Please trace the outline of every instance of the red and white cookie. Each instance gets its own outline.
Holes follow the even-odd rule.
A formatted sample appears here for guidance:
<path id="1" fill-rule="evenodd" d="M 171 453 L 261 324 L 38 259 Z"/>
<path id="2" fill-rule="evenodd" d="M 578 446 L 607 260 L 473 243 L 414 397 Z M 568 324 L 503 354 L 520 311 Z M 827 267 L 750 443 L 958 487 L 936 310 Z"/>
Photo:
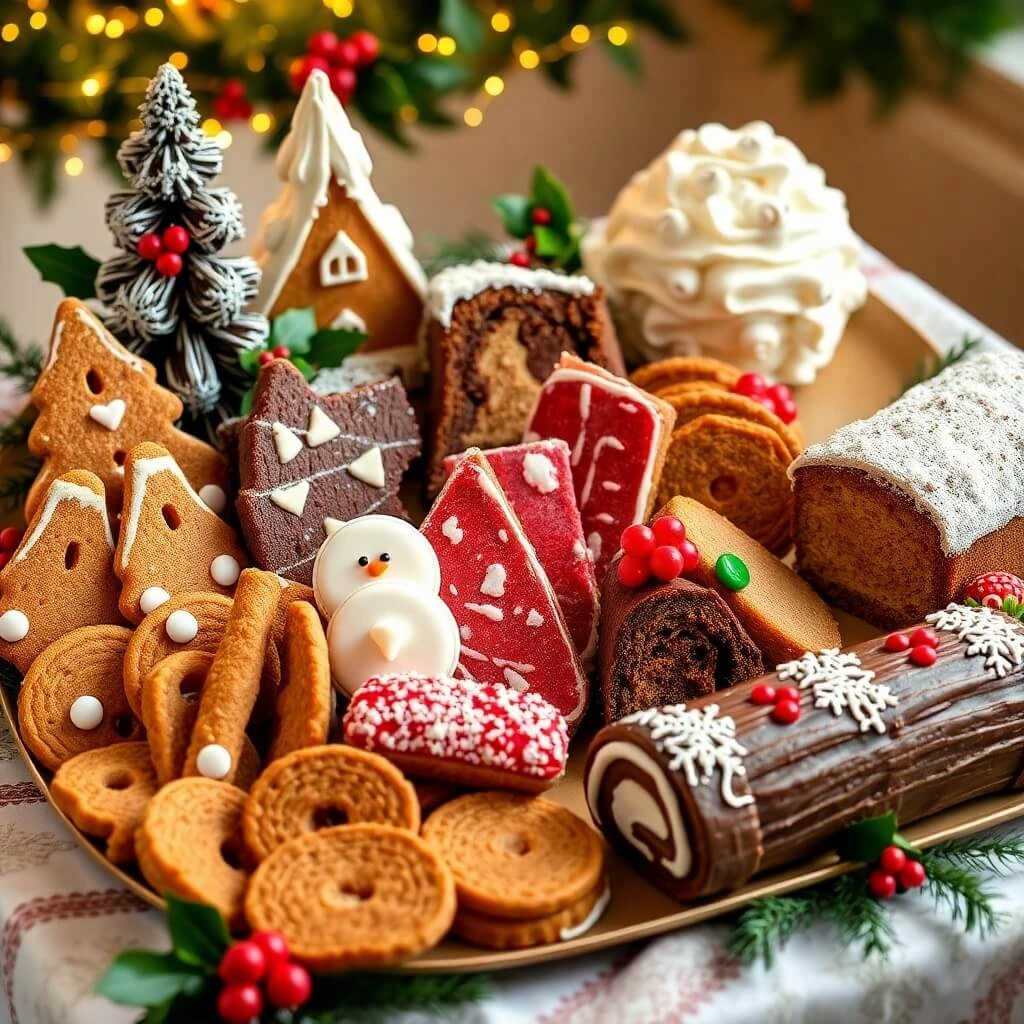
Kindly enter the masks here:
<path id="1" fill-rule="evenodd" d="M 597 366 L 564 353 L 558 365 L 548 377 L 530 417 L 524 439 L 561 438 L 569 445 L 575 492 L 583 528 L 593 559 L 598 586 L 618 549 L 619 536 L 630 523 L 647 521 L 656 492 L 656 484 L 670 439 L 675 413 L 671 406 Z"/>
<path id="2" fill-rule="evenodd" d="M 392 674 L 370 678 L 353 697 L 343 721 L 344 739 L 349 745 L 382 755 L 410 775 L 468 786 L 540 792 L 554 784 L 564 773 L 568 749 L 568 730 L 563 716 L 548 702 L 534 692 L 521 693 L 501 685 L 483 684 L 466 680 L 410 674 Z"/>
<path id="3" fill-rule="evenodd" d="M 482 453 L 472 448 L 458 463 L 420 528 L 435 550 L 441 570 L 441 598 L 447 603 L 458 625 L 462 642 L 457 676 L 539 693 L 563 714 L 571 730 L 578 723 L 586 707 L 588 685 L 552 587 L 520 523 Z"/>
<path id="4" fill-rule="evenodd" d="M 591 660 L 596 647 L 599 600 L 594 571 L 585 540 L 574 491 L 568 444 L 559 439 L 536 441 L 488 450 L 484 455 L 534 548 L 555 593 L 574 644 L 585 665 Z M 444 463 L 445 473 L 450 476 L 460 455 L 447 456 Z"/>

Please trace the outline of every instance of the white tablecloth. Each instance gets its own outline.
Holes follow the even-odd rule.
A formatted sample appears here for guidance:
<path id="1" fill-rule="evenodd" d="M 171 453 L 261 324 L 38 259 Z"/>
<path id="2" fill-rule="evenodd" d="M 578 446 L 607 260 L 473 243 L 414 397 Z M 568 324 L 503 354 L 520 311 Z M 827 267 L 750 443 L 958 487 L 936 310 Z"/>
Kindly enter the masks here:
<path id="1" fill-rule="evenodd" d="M 993 1024 L 1024 1019 L 1024 873 L 993 880 L 1006 921 L 997 938 L 984 942 L 965 937 L 941 917 L 932 915 L 927 898 L 903 897 L 892 904 L 898 944 L 887 962 L 861 960 L 858 952 L 843 949 L 830 931 L 815 930 L 794 940 L 771 970 L 740 965 L 722 950 L 727 925 L 704 925 L 636 947 L 621 948 L 582 959 L 496 976 L 493 997 L 456 1015 L 464 1024 L 669 1024 L 692 1022 L 781 1024 L 798 1021 L 935 1024 L 946 1021 Z M 118 886 L 76 846 L 28 778 L 4 722 L 0 721 L 0 969 L 4 994 L 0 1000 L 0 1024 L 125 1024 L 137 1015 L 132 1010 L 114 1007 L 92 994 L 93 984 L 117 951 L 127 946 L 166 948 L 168 940 L 160 917 Z M 991 345 L 1006 344 L 925 284 L 869 251 L 865 266 L 874 289 L 943 348 L 956 344 L 965 333 L 984 336 Z"/>

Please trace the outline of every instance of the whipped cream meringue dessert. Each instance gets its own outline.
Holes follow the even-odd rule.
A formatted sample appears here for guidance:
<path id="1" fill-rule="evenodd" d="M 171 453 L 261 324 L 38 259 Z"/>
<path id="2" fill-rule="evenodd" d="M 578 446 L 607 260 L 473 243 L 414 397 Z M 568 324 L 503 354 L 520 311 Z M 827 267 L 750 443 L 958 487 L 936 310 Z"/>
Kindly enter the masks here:
<path id="1" fill-rule="evenodd" d="M 607 219 L 593 224 L 583 242 L 584 270 L 606 289 L 623 343 L 634 357 L 652 360 L 674 355 L 708 355 L 791 384 L 807 384 L 831 360 L 850 315 L 864 303 L 868 288 L 859 267 L 859 241 L 850 226 L 844 193 L 826 184 L 824 172 L 765 122 L 753 122 L 735 131 L 714 123 L 683 132 L 646 169 L 637 173 L 617 198 Z"/>

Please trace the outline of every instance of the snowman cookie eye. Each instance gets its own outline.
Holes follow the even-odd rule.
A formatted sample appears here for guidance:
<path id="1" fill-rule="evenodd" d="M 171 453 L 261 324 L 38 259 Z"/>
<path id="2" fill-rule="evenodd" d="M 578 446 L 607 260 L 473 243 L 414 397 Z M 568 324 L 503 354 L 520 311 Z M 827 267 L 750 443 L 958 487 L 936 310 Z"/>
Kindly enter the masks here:
<path id="1" fill-rule="evenodd" d="M 379 555 L 379 560 L 386 563 L 391 561 L 391 556 L 388 552 L 384 552 Z"/>
<path id="2" fill-rule="evenodd" d="M 359 557 L 358 562 L 359 567 L 366 567 L 369 563 L 369 558 L 365 555 Z"/>

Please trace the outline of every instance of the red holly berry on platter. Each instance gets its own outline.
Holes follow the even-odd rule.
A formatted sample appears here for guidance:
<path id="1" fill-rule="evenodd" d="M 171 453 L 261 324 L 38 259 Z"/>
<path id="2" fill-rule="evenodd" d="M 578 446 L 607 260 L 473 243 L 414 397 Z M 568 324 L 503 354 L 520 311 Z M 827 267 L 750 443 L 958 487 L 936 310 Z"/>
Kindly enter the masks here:
<path id="1" fill-rule="evenodd" d="M 973 601 L 982 606 L 997 610 L 1001 609 L 1004 601 L 1008 598 L 1012 598 L 1019 603 L 1024 603 L 1024 580 L 1014 574 L 1006 572 L 993 572 L 974 577 L 964 588 L 962 597 L 963 601 Z"/>
<path id="2" fill-rule="evenodd" d="M 670 545 L 662 545 L 655 548 L 651 554 L 649 560 L 650 571 L 656 578 L 664 582 L 668 582 L 675 579 L 682 573 L 684 566 L 684 556 L 678 548 Z"/>
<path id="3" fill-rule="evenodd" d="M 686 540 L 686 528 L 682 521 L 673 516 L 661 516 L 652 523 L 651 529 L 658 544 L 680 547 Z"/>
<path id="4" fill-rule="evenodd" d="M 281 933 L 273 930 L 258 930 L 249 936 L 249 941 L 259 946 L 264 952 L 269 970 L 275 964 L 288 961 L 290 954 L 286 939 Z"/>
<path id="5" fill-rule="evenodd" d="M 261 990 L 254 984 L 226 985 L 220 992 L 217 1002 L 217 1012 L 224 1024 L 247 1024 L 262 1013 L 264 1000 Z"/>
<path id="6" fill-rule="evenodd" d="M 262 947 L 251 941 L 241 941 L 229 946 L 221 959 L 218 969 L 219 977 L 227 984 L 237 984 L 256 983 L 262 980 L 267 971 L 267 959 Z"/>
<path id="7" fill-rule="evenodd" d="M 885 651 L 894 653 L 907 651 L 911 645 L 908 636 L 903 633 L 895 632 L 888 635 L 885 639 L 883 646 Z"/>
<path id="8" fill-rule="evenodd" d="M 0 530 L 0 551 L 10 553 L 14 551 L 20 543 L 24 536 L 24 530 L 14 527 L 7 527 Z"/>
<path id="9" fill-rule="evenodd" d="M 523 241 L 525 250 L 532 255 L 536 250 L 537 242 L 535 235 L 529 234 Z"/>
<path id="10" fill-rule="evenodd" d="M 621 547 L 626 554 L 641 557 L 647 557 L 653 552 L 658 541 L 657 535 L 654 530 L 641 523 L 630 525 L 624 530 L 620 540 Z"/>
<path id="11" fill-rule="evenodd" d="M 330 79 L 332 90 L 343 105 L 347 105 L 351 100 L 355 92 L 358 81 L 356 72 L 352 67 L 341 66 L 335 68 L 330 75 Z"/>
<path id="12" fill-rule="evenodd" d="M 163 244 L 160 235 L 153 233 L 149 233 L 141 236 L 137 244 L 136 250 L 139 257 L 144 260 L 149 261 L 153 261 L 157 259 L 163 251 Z"/>
<path id="13" fill-rule="evenodd" d="M 275 359 L 288 359 L 291 354 L 290 349 L 282 344 L 274 347 L 271 352 Z"/>
<path id="14" fill-rule="evenodd" d="M 292 63 L 290 71 L 290 79 L 293 90 L 297 93 L 301 92 L 312 72 L 316 69 L 329 74 L 331 67 L 327 60 L 321 57 L 309 55 L 297 58 Z"/>
<path id="15" fill-rule="evenodd" d="M 800 706 L 798 702 L 790 699 L 778 699 L 773 709 L 772 714 L 773 720 L 780 724 L 788 725 L 795 723 L 799 719 L 801 712 Z"/>
<path id="16" fill-rule="evenodd" d="M 636 588 L 641 587 L 649 581 L 651 574 L 648 559 L 626 554 L 618 563 L 616 569 L 617 578 L 625 587 Z"/>
<path id="17" fill-rule="evenodd" d="M 693 571 L 698 567 L 700 560 L 699 552 L 695 544 L 689 540 L 684 540 L 680 546 L 680 550 L 684 558 L 683 573 L 687 574 Z"/>
<path id="18" fill-rule="evenodd" d="M 213 101 L 213 111 L 221 121 L 242 120 L 248 119 L 252 113 L 252 105 L 247 96 L 246 84 L 238 79 L 230 79 L 224 83 L 220 91 Z"/>
<path id="19" fill-rule="evenodd" d="M 264 351 L 259 354 L 259 363 L 262 367 L 275 361 L 275 357 L 271 351 Z"/>
<path id="20" fill-rule="evenodd" d="M 757 373 L 749 372 L 741 375 L 733 386 L 733 392 L 746 397 L 760 396 L 766 394 L 767 388 L 767 383 L 762 375 Z"/>
<path id="21" fill-rule="evenodd" d="M 938 637 L 934 630 L 929 627 L 920 627 L 912 632 L 908 638 L 911 647 L 924 646 L 933 647 L 937 647 L 938 643 Z"/>
<path id="22" fill-rule="evenodd" d="M 164 250 L 182 255 L 188 250 L 191 240 L 188 232 L 183 226 L 173 225 L 164 230 L 160 238 Z"/>
<path id="23" fill-rule="evenodd" d="M 266 991 L 268 1000 L 276 1009 L 295 1009 L 305 1004 L 309 999 L 312 992 L 312 982 L 308 971 L 298 963 L 277 963 L 270 971 L 266 980 Z"/>
<path id="24" fill-rule="evenodd" d="M 891 844 L 880 853 L 878 864 L 887 874 L 897 875 L 906 864 L 908 860 L 906 853 L 899 847 Z"/>
<path id="25" fill-rule="evenodd" d="M 876 899 L 888 899 L 895 895 L 897 887 L 896 877 L 880 868 L 874 870 L 869 874 L 867 883 L 869 891 Z"/>
<path id="26" fill-rule="evenodd" d="M 919 667 L 928 667 L 936 663 L 938 656 L 935 647 L 924 645 L 920 645 L 911 648 L 907 659 L 913 664 Z"/>
<path id="27" fill-rule="evenodd" d="M 328 62 L 334 62 L 340 41 L 336 33 L 329 30 L 321 30 L 313 33 L 307 38 L 306 49 L 307 54 L 318 57 Z"/>
<path id="28" fill-rule="evenodd" d="M 552 214 L 550 210 L 542 206 L 535 206 L 531 211 L 530 217 L 533 224 L 541 226 L 545 226 L 550 224 L 552 220 Z"/>
<path id="29" fill-rule="evenodd" d="M 360 57 L 360 51 L 358 45 L 354 43 L 351 39 L 346 39 L 339 43 L 333 63 L 340 68 L 353 69 L 357 67 Z"/>
<path id="30" fill-rule="evenodd" d="M 508 262 L 514 266 L 522 268 L 529 268 L 531 261 L 528 251 L 512 251 L 508 258 Z"/>
<path id="31" fill-rule="evenodd" d="M 775 412 L 784 423 L 790 424 L 797 418 L 798 410 L 790 390 L 785 384 L 774 384 L 768 388 L 767 395 L 773 402 L 775 406 Z"/>
<path id="32" fill-rule="evenodd" d="M 775 688 L 769 684 L 761 683 L 753 687 L 751 692 L 750 699 L 755 704 L 766 706 L 775 704 L 777 699 L 777 692 Z"/>
<path id="33" fill-rule="evenodd" d="M 926 868 L 918 861 L 912 860 L 908 860 L 898 873 L 898 880 L 900 885 L 907 889 L 919 888 L 927 878 Z"/>
<path id="34" fill-rule="evenodd" d="M 362 67 L 369 66 L 377 61 L 380 55 L 380 42 L 378 37 L 372 32 L 364 29 L 355 31 L 349 39 L 349 43 L 355 47 L 357 52 L 356 67 Z"/>
<path id="35" fill-rule="evenodd" d="M 800 699 L 800 689 L 792 685 L 786 685 L 777 689 L 776 694 L 776 701 L 787 700 L 799 703 Z"/>

